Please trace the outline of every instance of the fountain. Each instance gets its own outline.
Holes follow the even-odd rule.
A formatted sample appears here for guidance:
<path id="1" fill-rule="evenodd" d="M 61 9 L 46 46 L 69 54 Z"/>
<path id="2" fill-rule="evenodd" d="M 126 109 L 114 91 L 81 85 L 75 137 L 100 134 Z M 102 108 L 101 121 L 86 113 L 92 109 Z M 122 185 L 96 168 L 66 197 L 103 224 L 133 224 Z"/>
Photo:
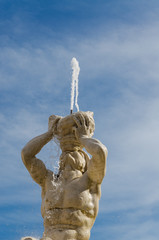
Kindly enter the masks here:
<path id="1" fill-rule="evenodd" d="M 42 200 L 41 211 L 44 222 L 44 232 L 41 240 L 89 240 L 90 236 L 90 232 L 98 213 L 98 209 L 101 192 L 101 184 L 105 175 L 107 151 L 106 147 L 98 140 L 92 137 L 94 132 L 95 126 L 93 116 L 93 112 L 85 112 L 79 111 L 74 114 L 72 109 L 71 114 L 65 117 L 53 115 L 49 117 L 48 131 L 45 133 L 32 139 L 26 145 L 22 150 L 22 160 L 34 181 L 40 185 L 42 193 Z M 45 144 L 46 144 L 54 138 L 57 138 L 60 144 L 60 147 L 62 151 L 59 162 L 59 170 L 57 174 L 46 168 L 43 162 L 36 157 Z M 36 240 L 32 237 L 25 237 L 21 240 Z M 90 158 L 83 148 L 93 157 Z"/>

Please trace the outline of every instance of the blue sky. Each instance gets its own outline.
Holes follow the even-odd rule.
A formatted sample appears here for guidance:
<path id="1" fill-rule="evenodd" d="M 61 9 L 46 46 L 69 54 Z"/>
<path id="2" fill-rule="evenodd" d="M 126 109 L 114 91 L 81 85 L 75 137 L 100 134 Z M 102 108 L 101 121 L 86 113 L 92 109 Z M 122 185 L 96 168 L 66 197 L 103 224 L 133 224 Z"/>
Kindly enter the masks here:
<path id="1" fill-rule="evenodd" d="M 71 70 L 70 64 L 72 57 L 76 57 L 81 69 L 79 77 L 79 106 L 82 111 L 93 110 L 96 123 L 95 137 L 101 140 L 107 147 L 109 151 L 106 176 L 102 184 L 102 195 L 99 213 L 91 233 L 91 240 L 99 239 L 124 240 L 158 240 L 159 232 L 158 226 L 159 222 L 159 163 L 158 159 L 159 123 L 159 2 L 154 0 L 149 1 L 143 0 L 102 0 L 95 1 L 43 0 L 0 0 L 0 136 L 0 155 L 1 163 L 0 174 L 1 178 L 0 185 L 0 238 L 7 240 L 16 240 L 26 235 L 41 237 L 43 230 L 42 219 L 40 213 L 40 187 L 33 182 L 21 161 L 20 154 L 22 147 L 33 137 L 47 131 L 48 116 L 55 114 L 64 116 L 69 114 L 70 98 Z M 50 142 L 39 155 L 48 167 L 52 167 L 52 156 L 56 153 L 54 144 Z"/>

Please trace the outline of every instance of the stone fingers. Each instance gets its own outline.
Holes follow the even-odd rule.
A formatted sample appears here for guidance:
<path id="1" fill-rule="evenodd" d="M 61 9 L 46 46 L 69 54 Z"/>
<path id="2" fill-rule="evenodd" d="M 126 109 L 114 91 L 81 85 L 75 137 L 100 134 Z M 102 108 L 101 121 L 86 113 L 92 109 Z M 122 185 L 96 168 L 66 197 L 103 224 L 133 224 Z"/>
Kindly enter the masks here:
<path id="1" fill-rule="evenodd" d="M 86 114 L 85 119 L 85 120 L 87 128 L 91 127 L 90 126 L 90 120 L 88 116 Z"/>
<path id="2" fill-rule="evenodd" d="M 83 113 L 79 113 L 79 117 L 81 122 L 81 125 L 85 126 L 86 124 L 85 123 L 85 119 L 83 115 L 81 114 Z"/>
<path id="3" fill-rule="evenodd" d="M 73 115 L 73 119 L 77 125 L 78 129 L 81 125 L 81 124 L 79 120 L 74 116 Z"/>
<path id="4" fill-rule="evenodd" d="M 87 115 L 83 115 L 81 112 L 79 116 L 80 117 L 80 121 L 81 121 L 84 128 L 86 132 L 88 132 L 90 128 L 90 120 L 88 116 Z"/>

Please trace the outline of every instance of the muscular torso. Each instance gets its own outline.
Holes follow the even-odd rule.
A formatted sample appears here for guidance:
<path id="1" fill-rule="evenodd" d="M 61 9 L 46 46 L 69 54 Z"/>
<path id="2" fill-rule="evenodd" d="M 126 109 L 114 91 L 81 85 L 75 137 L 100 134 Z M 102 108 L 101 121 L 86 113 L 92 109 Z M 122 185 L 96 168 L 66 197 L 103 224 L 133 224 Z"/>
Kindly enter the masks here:
<path id="1" fill-rule="evenodd" d="M 66 180 L 68 179 L 63 178 L 62 174 L 57 178 L 53 177 L 52 171 L 48 171 L 44 187 L 42 189 L 42 204 L 41 209 L 42 215 L 44 219 L 44 225 L 45 229 L 44 233 L 44 237 L 50 237 L 50 239 L 56 240 L 58 239 L 63 240 L 67 239 L 72 240 L 89 240 L 90 230 L 92 227 L 96 217 L 98 210 L 98 203 L 100 196 L 100 185 L 92 182 L 87 176 L 87 172 L 80 177 L 73 179 Z"/>
<path id="2" fill-rule="evenodd" d="M 93 115 L 89 112 L 78 112 L 77 114 L 73 114 L 64 118 L 52 116 L 49 126 L 49 130 L 45 133 L 34 138 L 26 144 L 22 151 L 22 159 L 31 176 L 42 188 L 42 204 L 41 208 L 42 216 L 44 219 L 44 233 L 41 240 L 89 240 L 91 227 L 92 227 L 98 212 L 98 204 L 100 197 L 100 186 L 105 175 L 107 151 L 104 145 L 99 140 L 91 138 L 94 130 L 94 124 Z M 53 173 L 51 171 L 47 170 L 45 164 L 39 159 L 35 157 L 41 150 L 43 146 L 49 142 L 55 134 L 57 134 L 62 152 L 59 163 L 60 163 L 60 176 L 57 178 L 53 177 Z M 92 156 L 90 160 L 82 149 L 84 148 Z"/>

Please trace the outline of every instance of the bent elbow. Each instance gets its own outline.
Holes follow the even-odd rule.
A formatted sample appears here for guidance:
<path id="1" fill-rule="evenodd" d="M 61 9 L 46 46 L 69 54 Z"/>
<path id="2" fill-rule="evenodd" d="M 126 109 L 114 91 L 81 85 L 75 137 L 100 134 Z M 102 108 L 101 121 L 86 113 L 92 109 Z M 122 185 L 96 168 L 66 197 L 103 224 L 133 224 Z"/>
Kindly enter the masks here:
<path id="1" fill-rule="evenodd" d="M 21 157 L 24 164 L 26 165 L 26 162 L 29 156 L 28 152 L 26 148 L 27 147 L 24 147 L 21 152 Z"/>
<path id="2" fill-rule="evenodd" d="M 23 148 L 21 152 L 21 158 L 24 164 L 25 162 L 25 149 Z"/>
<path id="3" fill-rule="evenodd" d="M 102 144 L 99 146 L 97 153 L 98 151 L 98 155 L 101 161 L 102 159 L 105 163 L 106 162 L 107 154 L 108 156 L 108 151 L 106 147 Z"/>

